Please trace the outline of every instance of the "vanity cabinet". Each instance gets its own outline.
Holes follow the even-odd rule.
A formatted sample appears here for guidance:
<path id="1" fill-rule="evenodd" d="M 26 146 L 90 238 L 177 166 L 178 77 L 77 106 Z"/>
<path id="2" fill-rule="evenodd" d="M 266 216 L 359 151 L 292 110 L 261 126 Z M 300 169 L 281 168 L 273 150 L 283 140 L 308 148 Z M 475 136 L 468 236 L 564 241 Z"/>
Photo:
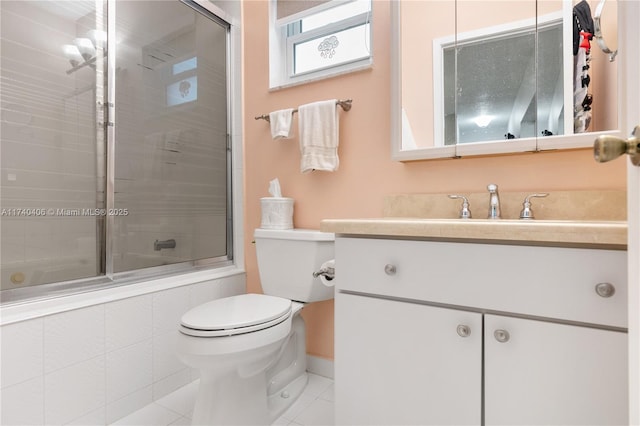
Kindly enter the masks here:
<path id="1" fill-rule="evenodd" d="M 336 424 L 627 424 L 626 251 L 595 249 L 339 237 L 336 242 L 335 359 Z"/>
<path id="2" fill-rule="evenodd" d="M 484 318 L 484 393 L 485 425 L 525 424 L 534 425 L 617 425 L 628 424 L 627 369 L 627 333 L 534 320 L 486 314 Z"/>

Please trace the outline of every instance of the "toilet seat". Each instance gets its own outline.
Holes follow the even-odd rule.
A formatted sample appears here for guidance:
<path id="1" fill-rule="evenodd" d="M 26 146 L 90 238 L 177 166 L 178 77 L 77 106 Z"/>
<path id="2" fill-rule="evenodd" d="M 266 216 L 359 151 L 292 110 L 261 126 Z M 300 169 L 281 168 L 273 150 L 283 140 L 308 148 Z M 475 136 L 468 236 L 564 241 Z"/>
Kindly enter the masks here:
<path id="1" fill-rule="evenodd" d="M 287 320 L 292 315 L 292 302 L 287 299 L 261 294 L 244 294 L 235 296 L 214 300 L 194 308 L 184 314 L 181 320 L 180 331 L 184 334 L 197 337 L 222 337 L 249 333 L 267 329 Z"/>

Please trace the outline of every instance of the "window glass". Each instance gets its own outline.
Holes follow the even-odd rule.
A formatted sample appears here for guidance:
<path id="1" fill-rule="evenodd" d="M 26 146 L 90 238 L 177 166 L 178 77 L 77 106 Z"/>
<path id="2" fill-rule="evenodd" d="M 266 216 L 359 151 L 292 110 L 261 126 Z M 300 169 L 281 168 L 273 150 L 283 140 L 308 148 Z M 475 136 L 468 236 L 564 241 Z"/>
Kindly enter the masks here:
<path id="1" fill-rule="evenodd" d="M 370 26 L 369 24 L 362 25 L 300 43 L 295 44 L 294 50 L 295 64 L 294 74 L 298 74 L 341 64 L 369 57 L 369 49 L 365 42 Z"/>
<path id="2" fill-rule="evenodd" d="M 312 8 L 298 14 L 302 18 L 293 22 L 285 17 L 279 23 L 275 19 L 272 23 L 270 50 L 270 87 L 281 87 L 361 69 L 371 65 L 371 0 L 355 0 L 350 2 L 338 1 L 325 3 L 317 9 Z M 277 8 L 277 0 L 272 0 L 272 7 Z"/>
<path id="3" fill-rule="evenodd" d="M 301 31 L 304 32 L 312 30 L 321 27 L 330 23 L 346 19 L 364 13 L 369 13 L 371 9 L 371 2 L 368 0 L 360 0 L 347 3 L 343 5 L 328 9 L 314 14 L 304 18 L 301 21 Z"/>

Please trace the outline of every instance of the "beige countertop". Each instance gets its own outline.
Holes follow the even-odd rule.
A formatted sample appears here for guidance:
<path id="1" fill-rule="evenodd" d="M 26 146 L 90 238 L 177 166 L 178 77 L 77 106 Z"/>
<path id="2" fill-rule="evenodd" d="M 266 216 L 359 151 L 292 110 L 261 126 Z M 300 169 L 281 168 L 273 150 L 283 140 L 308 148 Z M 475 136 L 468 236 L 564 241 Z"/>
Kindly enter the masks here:
<path id="1" fill-rule="evenodd" d="M 627 245 L 627 221 L 594 221 L 514 220 L 502 219 L 498 220 L 478 219 L 432 219 L 391 217 L 393 218 L 363 219 L 326 219 L 321 222 L 321 231 L 351 236 L 416 239 L 469 242 L 581 247 L 625 250 Z"/>

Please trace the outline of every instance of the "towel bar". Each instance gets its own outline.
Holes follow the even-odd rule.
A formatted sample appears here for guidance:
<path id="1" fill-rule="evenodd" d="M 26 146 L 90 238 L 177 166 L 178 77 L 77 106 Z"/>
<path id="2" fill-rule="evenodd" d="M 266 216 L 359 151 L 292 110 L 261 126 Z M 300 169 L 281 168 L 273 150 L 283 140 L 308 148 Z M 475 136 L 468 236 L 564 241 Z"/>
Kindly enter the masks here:
<path id="1" fill-rule="evenodd" d="M 352 99 L 349 99 L 345 100 L 338 100 L 336 101 L 336 105 L 340 106 L 344 111 L 348 111 L 351 109 L 352 105 Z M 269 116 L 269 114 L 262 114 L 264 115 L 256 116 L 255 119 L 256 120 L 262 119 L 267 121 L 268 122 L 270 121 Z M 299 112 L 298 111 L 298 110 L 294 108 L 293 113 Z"/>

